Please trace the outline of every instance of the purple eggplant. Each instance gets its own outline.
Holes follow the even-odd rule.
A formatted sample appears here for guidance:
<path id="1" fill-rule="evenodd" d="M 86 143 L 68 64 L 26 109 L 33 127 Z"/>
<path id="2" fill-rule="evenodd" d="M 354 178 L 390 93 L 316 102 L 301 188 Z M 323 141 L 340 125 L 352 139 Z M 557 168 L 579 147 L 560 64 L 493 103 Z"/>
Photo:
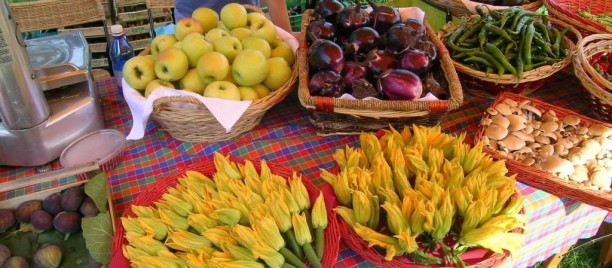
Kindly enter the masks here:
<path id="1" fill-rule="evenodd" d="M 385 34 L 390 27 L 397 23 L 401 22 L 400 14 L 398 10 L 392 7 L 383 5 L 379 6 L 373 1 L 369 0 L 368 2 L 373 9 L 370 13 L 370 20 L 373 28 L 380 34 Z"/>
<path id="2" fill-rule="evenodd" d="M 342 72 L 343 82 L 346 85 L 351 85 L 353 81 L 360 79 L 365 78 L 367 71 L 365 67 L 361 64 L 357 62 L 353 61 L 347 61 L 344 65 Z"/>
<path id="3" fill-rule="evenodd" d="M 368 73 L 373 75 L 377 75 L 382 73 L 387 70 L 395 68 L 396 64 L 396 60 L 394 57 L 383 50 L 371 50 L 367 55 L 365 61 Z"/>
<path id="4" fill-rule="evenodd" d="M 333 24 L 336 20 L 337 14 L 342 11 L 344 7 L 341 2 L 340 2 L 336 0 L 324 0 L 318 2 L 315 7 L 315 14 L 323 18 L 327 21 Z"/>
<path id="5" fill-rule="evenodd" d="M 361 8 L 361 4 L 359 1 L 356 6 L 347 7 L 338 13 L 335 24 L 336 29 L 340 35 L 344 35 L 347 36 L 355 30 L 365 26 L 369 26 L 370 20 L 369 13 Z"/>
<path id="6" fill-rule="evenodd" d="M 399 68 L 408 70 L 415 73 L 420 76 L 422 76 L 428 72 L 432 66 L 432 62 L 429 57 L 425 52 L 419 50 L 413 49 L 407 51 L 403 54 L 399 60 L 398 65 Z"/>
<path id="7" fill-rule="evenodd" d="M 385 38 L 385 47 L 386 51 L 394 55 L 398 55 L 401 54 L 407 50 L 414 47 L 419 40 L 418 32 L 412 28 L 402 23 L 399 23 L 392 26 L 387 32 Z"/>
<path id="8" fill-rule="evenodd" d="M 357 54 L 358 55 L 366 53 L 373 49 L 378 48 L 381 39 L 377 31 L 372 28 L 368 27 L 361 27 L 352 32 L 349 37 L 348 41 L 346 44 L 348 50 Z"/>
<path id="9" fill-rule="evenodd" d="M 322 18 L 310 22 L 310 23 L 307 27 L 307 32 L 310 33 L 306 36 L 309 44 L 314 43 L 315 39 L 324 39 L 332 41 L 335 41 L 336 38 L 335 33 L 335 29 L 332 23 L 326 21 Z"/>
<path id="10" fill-rule="evenodd" d="M 410 71 L 401 69 L 390 69 L 381 74 L 378 79 L 378 87 L 384 96 L 390 100 L 414 100 L 420 97 L 423 91 L 423 87 L 421 79 L 417 75 Z"/>
<path id="11" fill-rule="evenodd" d="M 341 75 L 334 71 L 328 70 L 323 70 L 325 71 L 320 71 L 314 74 L 309 83 L 309 91 L 312 96 L 340 97 L 344 92 L 342 84 L 342 79 Z"/>
<path id="12" fill-rule="evenodd" d="M 344 54 L 342 48 L 335 43 L 329 40 L 317 39 L 311 46 L 309 50 L 309 61 L 311 72 L 315 72 L 325 70 L 332 70 L 338 73 L 341 72 L 345 61 L 344 58 Z"/>
<path id="13" fill-rule="evenodd" d="M 426 32 L 426 28 L 425 27 L 422 23 L 417 20 L 413 18 L 410 18 L 405 21 L 404 22 L 405 25 L 413 29 L 417 32 L 419 37 L 421 37 L 425 36 Z"/>

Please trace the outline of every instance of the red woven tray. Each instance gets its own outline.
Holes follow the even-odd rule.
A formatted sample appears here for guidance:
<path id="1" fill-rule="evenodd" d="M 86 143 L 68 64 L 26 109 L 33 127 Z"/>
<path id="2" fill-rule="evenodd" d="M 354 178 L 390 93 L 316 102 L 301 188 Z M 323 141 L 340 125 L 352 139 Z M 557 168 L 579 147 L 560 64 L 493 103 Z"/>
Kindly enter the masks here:
<path id="1" fill-rule="evenodd" d="M 593 14 L 598 14 L 608 12 L 612 12 L 612 1 L 608 0 L 545 0 L 544 3 L 552 17 L 565 21 L 575 27 L 585 36 L 596 33 L 612 33 L 612 27 L 601 24 L 585 18 L 581 16 L 577 13 L 578 10 L 585 11 L 589 10 Z"/>

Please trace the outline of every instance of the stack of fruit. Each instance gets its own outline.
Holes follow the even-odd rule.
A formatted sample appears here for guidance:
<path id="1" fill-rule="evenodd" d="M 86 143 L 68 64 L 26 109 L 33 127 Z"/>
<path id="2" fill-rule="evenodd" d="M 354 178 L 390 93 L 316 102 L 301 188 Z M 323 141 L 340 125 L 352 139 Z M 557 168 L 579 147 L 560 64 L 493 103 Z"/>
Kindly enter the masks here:
<path id="1" fill-rule="evenodd" d="M 254 12 L 248 13 L 245 7 L 234 2 L 223 7 L 219 15 L 214 10 L 207 8 L 197 8 L 190 18 L 184 18 L 177 22 L 174 35 L 159 35 L 151 42 L 151 55 L 134 57 L 126 63 L 123 70 L 124 78 L 128 85 L 137 90 L 142 90 L 145 97 L 149 96 L 152 91 L 162 86 L 169 88 L 178 88 L 211 97 L 235 100 L 252 100 L 259 99 L 284 86 L 291 76 L 295 56 L 292 47 L 278 36 L 276 26 L 261 13 Z"/>

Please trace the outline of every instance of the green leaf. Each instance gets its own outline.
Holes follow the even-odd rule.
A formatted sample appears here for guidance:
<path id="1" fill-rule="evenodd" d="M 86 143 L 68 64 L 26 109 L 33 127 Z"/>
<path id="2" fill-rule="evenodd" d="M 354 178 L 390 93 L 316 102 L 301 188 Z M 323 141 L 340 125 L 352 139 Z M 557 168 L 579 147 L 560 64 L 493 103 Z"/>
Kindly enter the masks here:
<path id="1" fill-rule="evenodd" d="M 82 220 L 81 226 L 83 230 L 83 237 L 85 238 L 86 246 L 90 253 L 93 259 L 103 264 L 110 264 L 112 240 L 113 237 L 111 219 L 109 212 L 100 212 L 97 216 L 84 218 Z"/>
<path id="2" fill-rule="evenodd" d="M 107 212 L 108 210 L 107 181 L 105 172 L 101 172 L 86 183 L 84 188 L 85 192 L 88 196 L 92 198 L 97 207 L 100 212 Z"/>

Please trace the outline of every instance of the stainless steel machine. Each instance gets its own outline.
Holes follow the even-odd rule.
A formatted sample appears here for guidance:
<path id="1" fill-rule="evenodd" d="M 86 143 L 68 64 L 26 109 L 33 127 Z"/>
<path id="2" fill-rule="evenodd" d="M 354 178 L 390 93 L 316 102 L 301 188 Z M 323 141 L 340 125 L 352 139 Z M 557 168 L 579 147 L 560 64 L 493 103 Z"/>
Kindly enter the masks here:
<path id="1" fill-rule="evenodd" d="M 90 55 L 88 46 L 81 32 L 62 34 L 55 36 L 36 39 L 25 43 L 11 15 L 11 10 L 6 0 L 0 0 L 0 165 L 15 166 L 37 166 L 46 164 L 58 158 L 65 147 L 74 140 L 90 132 L 104 128 L 104 122 L 99 100 L 90 70 Z M 26 43 L 28 47 L 29 56 L 26 52 Z"/>

